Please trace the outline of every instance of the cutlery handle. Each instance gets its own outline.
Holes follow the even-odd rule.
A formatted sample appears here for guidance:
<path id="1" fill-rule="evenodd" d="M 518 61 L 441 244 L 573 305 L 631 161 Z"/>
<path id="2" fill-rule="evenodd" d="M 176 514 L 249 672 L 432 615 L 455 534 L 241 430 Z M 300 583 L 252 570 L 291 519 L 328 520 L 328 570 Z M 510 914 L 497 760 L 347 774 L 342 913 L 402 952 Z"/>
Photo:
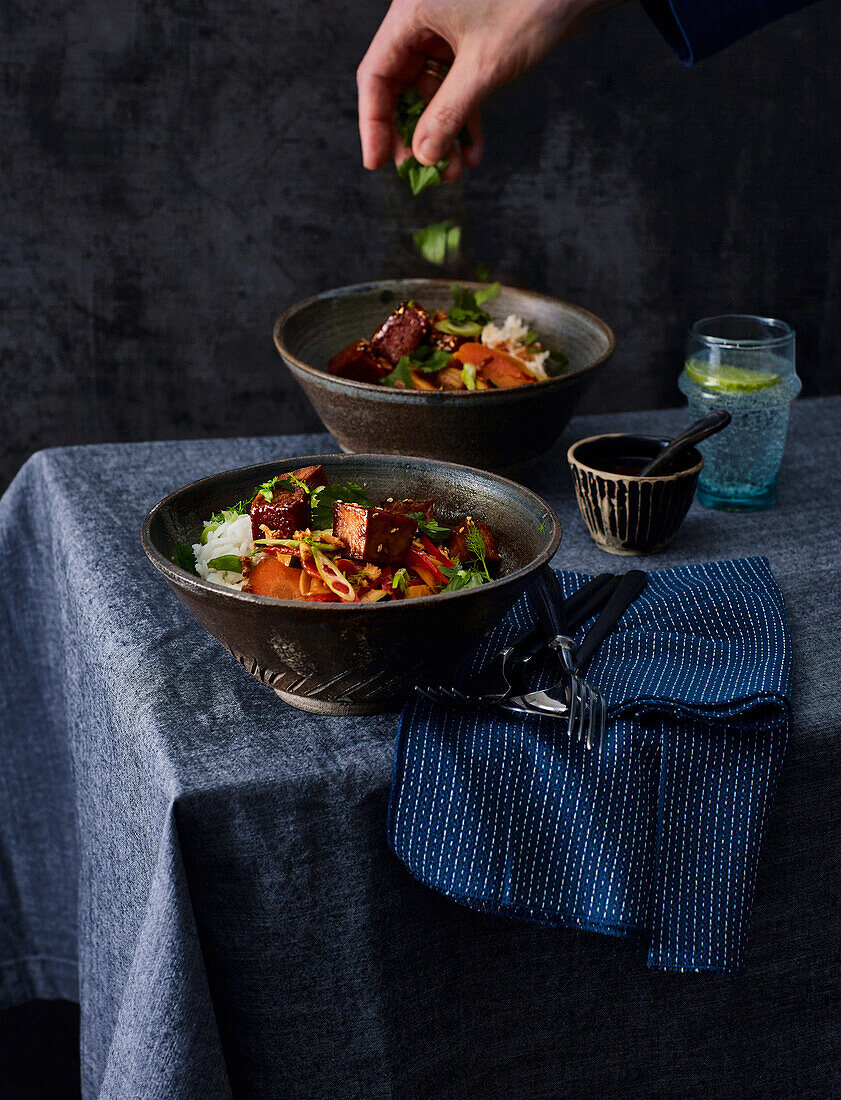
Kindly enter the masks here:
<path id="1" fill-rule="evenodd" d="M 608 581 L 613 579 L 614 575 L 606 572 L 600 574 L 585 584 L 564 601 L 564 608 L 569 626 L 575 618 L 579 618 L 579 623 L 585 620 L 580 617 L 581 610 L 590 605 L 591 601 L 600 597 L 602 589 Z"/>
<path id="2" fill-rule="evenodd" d="M 647 586 L 647 574 L 638 570 L 632 570 L 622 576 L 599 617 L 577 649 L 575 657 L 576 668 L 582 670 L 615 627 L 625 612 Z"/>
<path id="3" fill-rule="evenodd" d="M 611 574 L 604 574 L 595 580 L 601 580 L 600 585 L 589 592 L 585 599 L 577 602 L 570 608 L 570 602 L 584 590 L 579 590 L 567 602 L 565 608 L 568 624 L 571 634 L 575 633 L 591 616 L 603 608 L 619 583 L 621 577 Z"/>
<path id="4" fill-rule="evenodd" d="M 530 592 L 539 620 L 544 626 L 550 638 L 561 635 L 565 636 L 569 633 L 567 625 L 562 588 L 554 571 L 548 566 L 537 575 Z"/>

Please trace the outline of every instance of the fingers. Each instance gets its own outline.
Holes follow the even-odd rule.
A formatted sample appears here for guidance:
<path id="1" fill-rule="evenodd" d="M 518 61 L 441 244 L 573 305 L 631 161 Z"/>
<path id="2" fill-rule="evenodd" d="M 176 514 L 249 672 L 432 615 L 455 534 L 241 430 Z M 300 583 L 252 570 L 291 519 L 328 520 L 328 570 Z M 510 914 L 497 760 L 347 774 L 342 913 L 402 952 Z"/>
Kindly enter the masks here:
<path id="1" fill-rule="evenodd" d="M 392 152 L 394 114 L 398 89 L 410 85 L 420 71 L 423 59 L 413 48 L 415 28 L 405 25 L 405 19 L 393 14 L 397 9 L 392 7 L 382 23 L 357 71 L 359 127 L 364 166 L 372 170 L 381 166 Z"/>
<path id="2" fill-rule="evenodd" d="M 478 107 L 489 89 L 489 85 L 480 68 L 463 52 L 456 56 L 453 66 L 421 117 L 414 134 L 412 150 L 415 156 L 423 164 L 432 165 L 445 156 L 454 143 L 458 134 L 469 118 L 477 118 Z"/>
<path id="3" fill-rule="evenodd" d="M 484 151 L 484 143 L 480 115 L 475 111 L 467 121 L 467 129 L 473 144 L 462 146 L 462 155 L 465 166 L 469 168 L 476 168 L 481 162 Z"/>

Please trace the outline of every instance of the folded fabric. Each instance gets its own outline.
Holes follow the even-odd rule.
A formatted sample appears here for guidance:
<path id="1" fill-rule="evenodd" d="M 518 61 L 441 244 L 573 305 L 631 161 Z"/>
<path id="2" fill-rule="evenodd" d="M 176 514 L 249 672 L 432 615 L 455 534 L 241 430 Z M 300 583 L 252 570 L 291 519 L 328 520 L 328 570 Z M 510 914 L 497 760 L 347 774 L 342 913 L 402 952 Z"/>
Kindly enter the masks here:
<path id="1" fill-rule="evenodd" d="M 609 701 L 610 719 L 602 751 L 590 751 L 567 737 L 565 722 L 549 718 L 515 718 L 440 706 L 417 697 L 404 709 L 398 738 L 388 820 L 389 846 L 417 879 L 464 905 L 491 913 L 633 938 L 647 945 L 649 966 L 660 969 L 732 973 L 742 966 L 763 828 L 772 801 L 790 727 L 791 656 L 784 602 L 765 558 L 752 558 L 651 572 L 648 586 L 597 653 L 586 674 Z M 472 658 L 465 672 L 477 669 L 510 636 L 535 620 L 530 603 L 523 597 Z M 559 574 L 566 597 L 589 579 L 581 574 Z"/>

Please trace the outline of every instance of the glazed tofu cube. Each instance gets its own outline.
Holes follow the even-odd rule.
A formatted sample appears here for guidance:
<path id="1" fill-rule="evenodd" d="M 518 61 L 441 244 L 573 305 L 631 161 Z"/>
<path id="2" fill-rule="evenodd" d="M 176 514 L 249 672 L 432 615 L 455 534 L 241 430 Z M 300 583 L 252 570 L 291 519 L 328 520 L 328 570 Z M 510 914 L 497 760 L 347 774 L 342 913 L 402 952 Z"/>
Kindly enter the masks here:
<path id="1" fill-rule="evenodd" d="M 396 512 L 375 507 L 370 509 L 357 504 L 336 502 L 333 507 L 333 535 L 345 542 L 350 557 L 365 561 L 386 564 L 399 564 L 404 560 L 410 548 L 417 526 L 416 521 Z"/>
<path id="2" fill-rule="evenodd" d="M 375 355 L 385 357 L 394 367 L 402 356 L 411 354 L 419 345 L 431 328 L 431 317 L 422 307 L 404 302 L 389 317 L 372 338 L 371 346 Z"/>
<path id="3" fill-rule="evenodd" d="M 392 366 L 388 361 L 378 357 L 374 352 L 369 341 L 359 340 L 349 345 L 330 360 L 328 366 L 329 372 L 334 375 L 352 380 L 375 384 L 391 370 Z"/>
<path id="4" fill-rule="evenodd" d="M 484 540 L 486 559 L 489 563 L 501 561 L 494 535 L 486 524 L 471 517 L 467 517 L 455 527 L 448 542 L 448 553 L 451 558 L 458 558 L 461 563 L 476 557 L 468 548 L 466 539 L 469 528 L 474 525 Z"/>
<path id="5" fill-rule="evenodd" d="M 417 500 L 411 499 L 405 499 L 397 501 L 389 499 L 380 502 L 380 507 L 402 515 L 410 513 L 425 515 L 429 519 L 434 518 L 434 502 L 430 499 Z"/>
<path id="6" fill-rule="evenodd" d="M 310 514 L 308 498 L 302 489 L 291 491 L 274 489 L 270 503 L 262 494 L 257 494 L 251 504 L 250 510 L 253 537 L 258 540 L 267 536 L 262 527 L 267 527 L 274 537 L 283 538 L 291 538 L 297 530 L 302 530 L 308 526 Z"/>
<path id="7" fill-rule="evenodd" d="M 302 482 L 311 490 L 317 487 L 324 486 L 328 484 L 327 476 L 321 464 L 300 468 L 293 471 L 288 475 L 281 475 L 288 477 L 293 477 Z"/>
<path id="8" fill-rule="evenodd" d="M 277 538 L 291 538 L 297 530 L 308 528 L 311 519 L 308 493 L 301 486 L 295 486 L 291 488 L 277 486 L 272 489 L 270 501 L 261 493 L 257 494 L 251 504 L 252 535 L 255 539 L 266 537 L 262 527 L 267 527 Z M 321 464 L 297 469 L 279 477 L 288 479 L 292 477 L 305 484 L 310 490 L 327 484 L 327 478 Z"/>

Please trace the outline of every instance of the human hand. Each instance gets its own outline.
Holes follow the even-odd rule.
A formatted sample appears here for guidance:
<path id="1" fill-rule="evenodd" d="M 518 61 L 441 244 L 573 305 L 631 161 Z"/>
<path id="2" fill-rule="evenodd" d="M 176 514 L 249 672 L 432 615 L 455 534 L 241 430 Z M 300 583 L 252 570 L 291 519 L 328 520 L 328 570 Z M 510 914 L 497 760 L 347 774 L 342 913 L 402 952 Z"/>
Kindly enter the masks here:
<path id="1" fill-rule="evenodd" d="M 393 124 L 398 93 L 415 86 L 428 104 L 415 129 L 411 152 L 422 165 L 433 165 L 446 156 L 450 161 L 442 179 L 452 183 L 460 177 L 463 165 L 474 167 L 481 162 L 483 147 L 479 108 L 490 92 L 524 72 L 544 57 L 557 42 L 577 36 L 598 13 L 616 5 L 622 0 L 469 0 L 394 0 L 358 69 L 359 121 L 364 166 L 377 170 L 391 155 L 398 164 L 410 155 Z M 452 65 L 443 82 L 423 68 L 429 58 Z M 460 148 L 455 144 L 457 136 L 465 125 L 473 144 Z"/>

